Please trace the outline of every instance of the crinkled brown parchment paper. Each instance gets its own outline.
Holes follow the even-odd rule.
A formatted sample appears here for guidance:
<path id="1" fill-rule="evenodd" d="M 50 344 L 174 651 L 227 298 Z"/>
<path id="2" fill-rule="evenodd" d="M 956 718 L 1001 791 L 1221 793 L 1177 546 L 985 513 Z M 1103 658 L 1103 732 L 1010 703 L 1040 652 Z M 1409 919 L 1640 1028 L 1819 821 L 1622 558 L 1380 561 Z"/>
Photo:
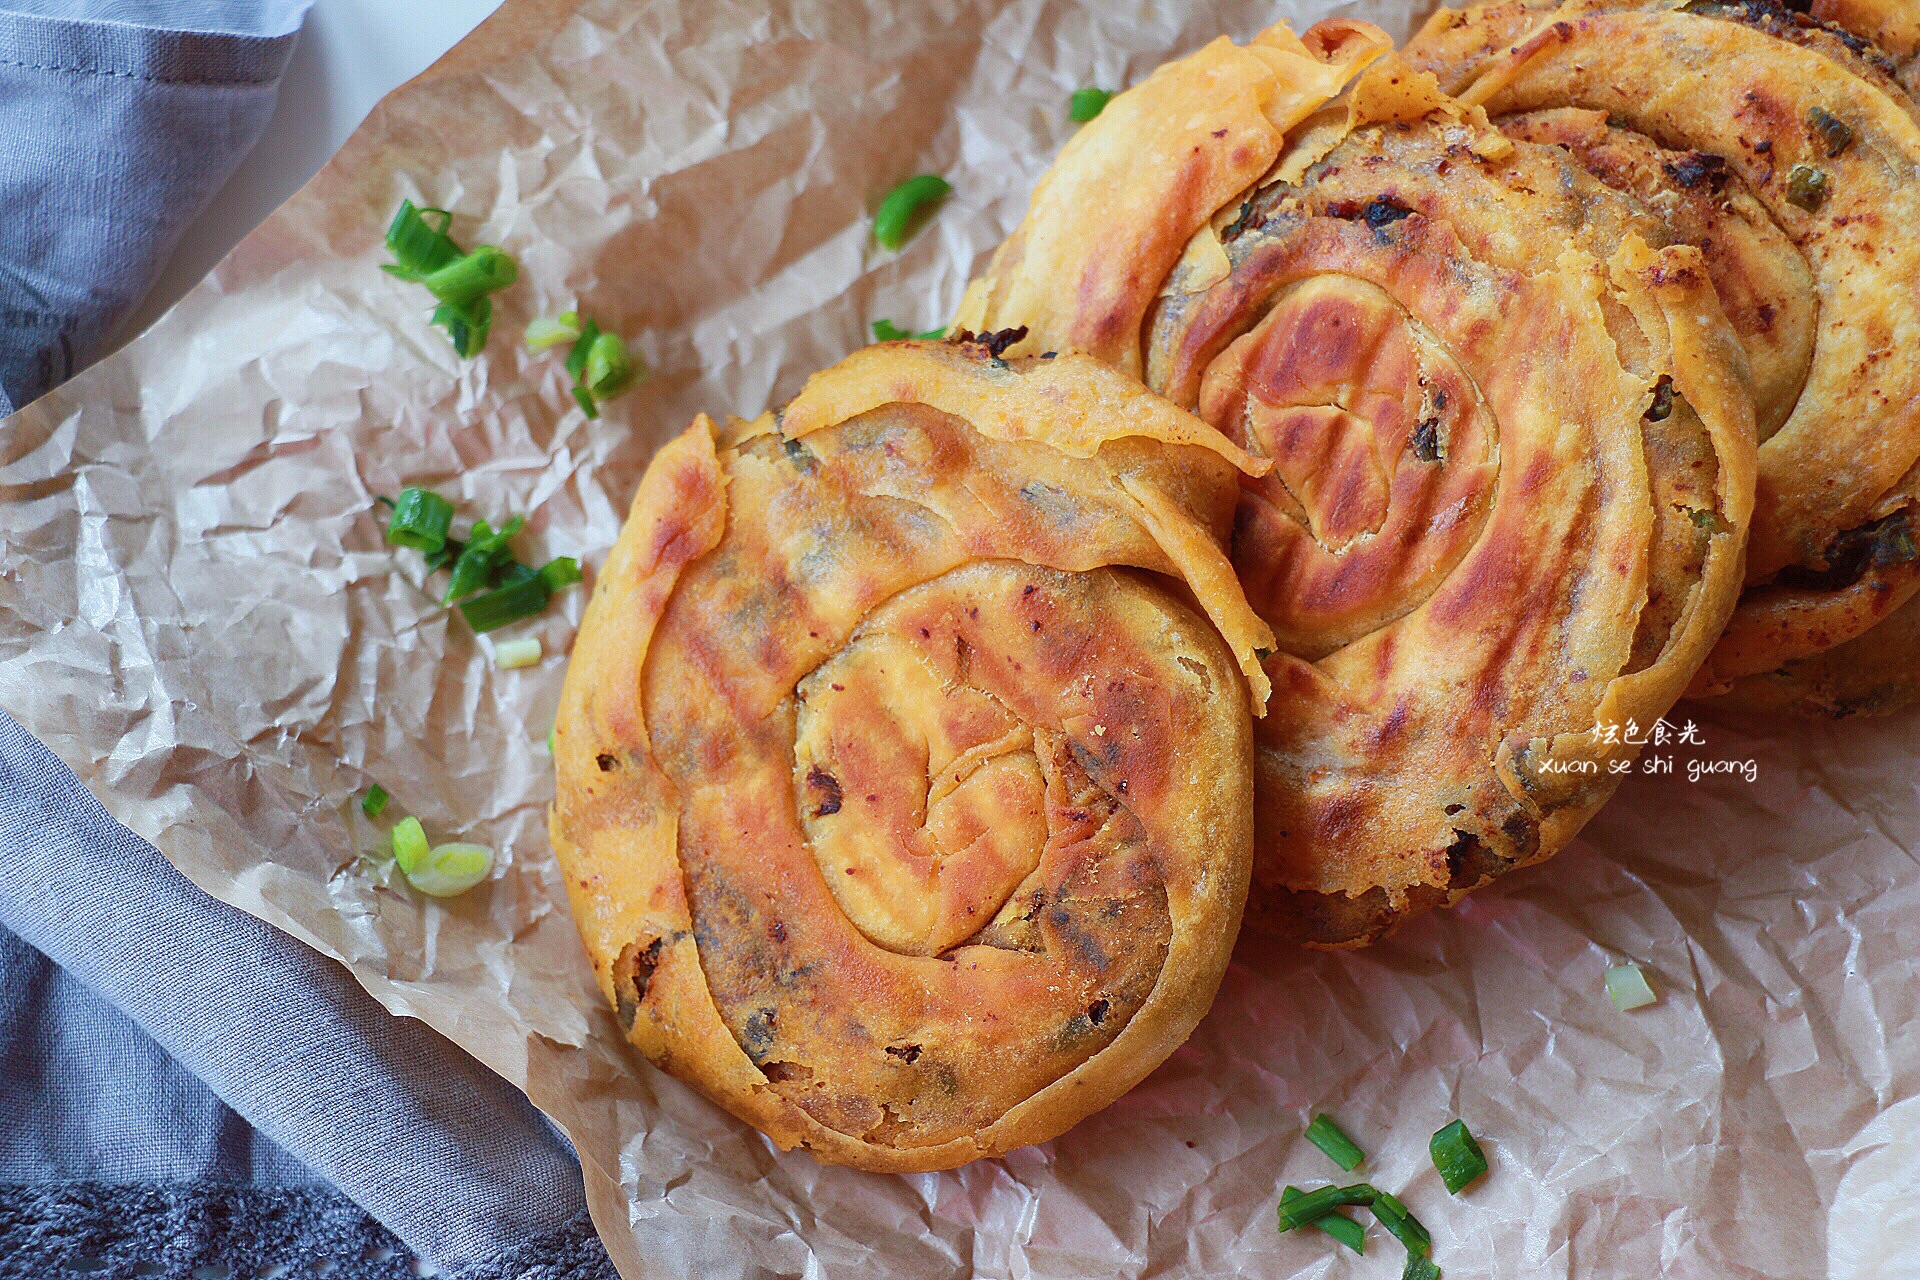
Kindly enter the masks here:
<path id="1" fill-rule="evenodd" d="M 1705 744 L 1655 749 L 1677 772 L 1631 781 L 1571 850 L 1361 954 L 1314 955 L 1248 942 L 1195 1039 L 1129 1097 L 1054 1143 L 943 1175 L 867 1176 L 786 1154 L 623 1051 L 576 942 L 543 829 L 552 780 L 543 747 L 562 667 L 496 672 L 482 643 L 424 594 L 418 556 L 388 551 L 371 498 L 415 482 L 459 496 L 465 515 L 530 512 L 523 555 L 604 555 L 650 449 L 701 409 L 752 415 L 855 346 L 879 316 L 919 329 L 942 321 L 1062 140 L 1070 89 L 1123 84 L 1211 37 L 1332 12 L 1311 3 L 1004 2 L 515 0 L 444 62 L 385 101 L 327 169 L 141 340 L 0 427 L 0 700 L 197 884 L 340 960 L 391 1010 L 424 1019 L 530 1094 L 576 1141 L 601 1231 L 627 1276 L 1391 1276 L 1401 1253 L 1382 1233 L 1361 1260 L 1314 1233 L 1276 1233 L 1279 1187 L 1335 1172 L 1298 1134 L 1310 1108 L 1331 1110 L 1375 1155 L 1369 1172 L 1425 1218 L 1449 1276 L 1911 1278 L 1920 1274 L 1920 719 L 1792 726 L 1695 715 Z M 484 359 L 457 362 L 414 289 L 379 272 L 381 231 L 401 195 L 454 208 L 462 240 L 502 243 L 524 264 Z M 442 839 L 459 833 L 505 851 L 490 885 L 444 905 L 377 885 L 354 855 L 374 834 L 351 801 L 376 779 Z M 637 342 L 655 376 L 591 424 L 570 405 L 559 360 L 518 349 L 519 326 L 578 301 Z M 865 215 L 895 181 L 924 169 L 949 174 L 958 196 L 898 257 L 874 249 Z M 1425 1136 L 1457 1113 L 1489 1144 L 1493 1175 L 1462 1200 L 1447 1198 L 1425 1156 Z M 1641 960 L 1664 998 L 1623 1015 L 1602 994 L 1602 971 L 1619 956 Z M 1413 5 L 1376 0 L 1340 7 L 1405 34 Z M 585 597 L 577 590 L 537 630 L 563 651 Z M 1758 775 L 1686 776 L 1694 760 L 1753 761 Z"/>

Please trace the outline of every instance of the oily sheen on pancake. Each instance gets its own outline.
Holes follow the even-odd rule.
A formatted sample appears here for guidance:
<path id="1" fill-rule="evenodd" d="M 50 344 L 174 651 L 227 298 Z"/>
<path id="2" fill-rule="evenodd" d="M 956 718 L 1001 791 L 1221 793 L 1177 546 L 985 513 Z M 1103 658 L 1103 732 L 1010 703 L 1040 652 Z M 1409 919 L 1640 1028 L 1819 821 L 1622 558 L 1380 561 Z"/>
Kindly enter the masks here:
<path id="1" fill-rule="evenodd" d="M 892 1172 L 942 1169 L 1051 1137 L 1125 1092 L 1181 1043 L 1212 1001 L 1238 929 L 1252 853 L 1250 709 L 1266 692 L 1254 649 L 1272 642 L 1241 596 L 1222 548 L 1245 455 L 1203 424 L 1087 356 L 1000 360 L 986 344 L 874 346 L 815 376 L 786 408 L 717 432 L 704 417 L 655 456 L 593 598 L 569 667 L 555 741 L 560 787 L 550 826 L 580 928 L 608 1000 L 639 1050 L 784 1146 L 802 1146 L 824 1161 Z"/>
<path id="2" fill-rule="evenodd" d="M 1640 187 L 1676 176 L 1689 191 L 1671 204 L 1675 234 L 1700 248 L 1753 368 L 1760 443 L 1758 489 L 1743 601 L 1693 691 L 1738 706 L 1831 716 L 1892 711 L 1915 701 L 1920 652 L 1903 643 L 1915 630 L 1899 622 L 1871 643 L 1855 644 L 1920 593 L 1920 273 L 1920 116 L 1908 86 L 1920 9 L 1907 0 L 1821 0 L 1809 15 L 1763 0 L 1680 3 L 1518 0 L 1436 13 L 1406 55 L 1516 135 L 1559 143 L 1608 185 Z M 1814 661 L 1843 645 L 1845 657 Z"/>
<path id="3" fill-rule="evenodd" d="M 1130 298 L 1076 291 L 1109 233 L 1097 218 L 1081 218 L 1074 247 L 1047 262 L 1008 253 L 969 292 L 962 325 L 1028 324 L 1020 296 L 1087 297 L 1108 317 L 1077 316 L 1072 332 L 1116 335 L 1102 355 L 1141 367 L 1148 385 L 1196 412 L 1273 468 L 1243 479 L 1232 556 L 1253 607 L 1276 631 L 1273 707 L 1256 726 L 1256 858 L 1248 919 L 1317 946 L 1351 946 L 1562 846 L 1613 790 L 1632 738 L 1665 714 L 1693 677 L 1733 608 L 1753 494 L 1754 438 L 1744 355 L 1724 320 L 1703 260 L 1634 194 L 1609 188 L 1556 147 L 1513 141 L 1388 52 L 1376 31 L 1348 23 L 1297 41 L 1310 51 L 1339 50 L 1344 88 L 1296 112 L 1260 171 L 1215 210 L 1201 212 L 1177 261 L 1133 281 Z M 1126 138 L 1071 146 L 1037 192 L 1028 223 L 1060 216 L 1048 193 L 1126 191 L 1125 206 L 1189 226 L 1188 165 L 1129 157 Z M 1120 99 L 1122 118 L 1179 120 L 1182 146 L 1203 145 L 1234 100 L 1173 63 Z M 1035 243 L 1043 233 L 1027 225 L 1009 243 Z M 1044 326 L 1028 340 L 1053 345 L 1060 335 Z"/>

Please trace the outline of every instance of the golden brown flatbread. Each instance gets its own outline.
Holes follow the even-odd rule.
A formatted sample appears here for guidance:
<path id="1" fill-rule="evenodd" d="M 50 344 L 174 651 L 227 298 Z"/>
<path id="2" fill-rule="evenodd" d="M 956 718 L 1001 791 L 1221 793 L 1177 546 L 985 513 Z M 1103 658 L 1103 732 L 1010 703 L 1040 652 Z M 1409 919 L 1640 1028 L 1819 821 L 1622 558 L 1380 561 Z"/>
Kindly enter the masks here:
<path id="1" fill-rule="evenodd" d="M 1088 298 L 1105 316 L 1042 317 L 1030 340 L 1052 347 L 1070 335 L 1113 334 L 1110 360 L 1130 343 L 1147 383 L 1273 465 L 1268 475 L 1243 477 L 1232 555 L 1251 604 L 1276 632 L 1273 705 L 1255 728 L 1257 850 L 1248 919 L 1318 946 L 1351 946 L 1564 845 L 1610 793 L 1634 751 L 1624 740 L 1650 727 L 1684 691 L 1734 607 L 1753 489 L 1754 434 L 1744 355 L 1723 318 L 1704 260 L 1636 195 L 1605 185 L 1559 148 L 1509 138 L 1348 23 L 1337 42 L 1308 33 L 1302 47 L 1370 50 L 1344 59 L 1338 97 L 1317 77 L 1261 174 L 1199 222 L 1177 260 L 1160 277 L 1145 271 L 1125 297 L 1074 291 L 1105 242 L 1128 234 L 1084 215 L 1069 239 L 1053 192 L 1079 190 L 1088 209 L 1188 222 L 1187 169 L 1165 156 L 1129 156 L 1148 119 L 1180 121 L 1179 146 L 1213 135 L 1212 100 L 1177 62 L 1115 100 L 1125 135 L 1091 138 L 1064 153 L 1009 246 L 1053 241 L 1049 261 L 1009 249 L 971 289 L 959 323 L 989 327 L 1031 323 L 1020 297 Z"/>
<path id="2" fill-rule="evenodd" d="M 1693 157 L 1681 173 L 1729 206 L 1720 223 L 1777 236 L 1804 265 L 1803 300 L 1786 306 L 1741 296 L 1760 257 L 1682 208 L 1674 226 L 1681 238 L 1701 247 L 1756 371 L 1756 410 L 1761 430 L 1758 494 L 1744 599 L 1693 692 L 1741 706 L 1884 712 L 1907 705 L 1920 655 L 1890 636 L 1848 652 L 1874 666 L 1849 678 L 1880 692 L 1834 701 L 1811 684 L 1786 697 L 1799 679 L 1832 666 L 1807 661 L 1865 635 L 1920 591 L 1920 319 L 1920 119 L 1899 62 L 1912 56 L 1918 9 L 1888 0 L 1826 0 L 1810 17 L 1761 0 L 1718 3 L 1515 0 L 1501 4 L 1437 12 L 1406 53 L 1451 91 L 1538 138 L 1540 114 L 1575 108 L 1612 136 L 1602 151 L 1677 149 Z M 1795 265 L 1769 252 L 1773 285 L 1787 284 Z M 1591 160 L 1595 150 L 1575 142 L 1572 154 Z"/>
<path id="3" fill-rule="evenodd" d="M 1087 356 L 1001 360 L 990 344 L 898 343 L 867 349 L 813 378 L 786 408 L 717 432 L 704 417 L 655 456 L 596 589 L 570 663 L 555 740 L 560 789 L 550 825 L 577 919 L 606 996 L 638 1049 L 786 1147 L 800 1145 L 824 1161 L 893 1172 L 942 1169 L 1054 1136 L 1131 1087 L 1181 1043 L 1211 1002 L 1236 935 L 1252 856 L 1250 681 L 1266 696 L 1255 648 L 1272 642 L 1241 596 L 1222 548 L 1246 456 L 1197 420 Z"/>

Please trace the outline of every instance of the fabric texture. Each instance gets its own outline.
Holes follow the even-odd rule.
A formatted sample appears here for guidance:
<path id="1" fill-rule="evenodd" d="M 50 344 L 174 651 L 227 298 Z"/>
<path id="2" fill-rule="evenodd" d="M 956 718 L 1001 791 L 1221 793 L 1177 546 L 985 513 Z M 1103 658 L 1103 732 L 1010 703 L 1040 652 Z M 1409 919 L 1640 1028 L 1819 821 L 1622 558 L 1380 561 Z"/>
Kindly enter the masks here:
<path id="1" fill-rule="evenodd" d="M 246 21 L 224 30 L 202 31 L 138 26 L 126 21 L 78 20 L 79 0 L 57 5 L 38 0 L 33 10 L 68 10 L 65 17 L 0 4 L 0 97 L 7 123 L 0 136 L 0 317 L 0 413 L 25 403 L 75 372 L 99 351 L 145 292 L 186 225 L 202 210 L 267 124 L 305 5 L 280 0 L 264 5 L 190 3 L 186 15 L 211 26 L 223 11 L 247 13 Z M 118 17 L 158 16 L 168 6 L 117 1 L 98 7 Z"/>
<path id="2" fill-rule="evenodd" d="M 465 1280 L 606 1280 L 615 1274 L 587 1219 L 578 1164 L 565 1140 L 511 1087 L 419 1022 L 391 1017 L 340 968 L 257 920 L 206 896 L 110 816 L 51 753 L 0 711 L 0 1279 L 62 1275 L 197 1277 L 315 1274 L 358 1280 L 420 1274 L 415 1257 Z M 0 376 L 0 413 L 37 396 L 95 358 L 144 293 L 183 229 L 219 189 L 270 115 L 307 0 L 0 0 Z"/>
<path id="3" fill-rule="evenodd" d="M 375 1214 L 411 1251 L 449 1271 L 490 1276 L 502 1257 L 546 1237 L 571 1250 L 585 1216 L 580 1174 L 569 1147 L 519 1092 L 417 1021 L 391 1017 L 337 966 L 256 919 L 207 897 L 108 814 L 64 765 L 6 715 L 0 716 L 0 925 L 18 937 L 0 939 L 1 1017 L 0 1114 L 22 1118 L 0 1136 L 0 1183 L 93 1186 L 83 1198 L 30 1201 L 43 1206 L 98 1206 L 103 1184 L 130 1188 L 129 1209 L 164 1204 L 162 1231 L 176 1220 L 199 1232 L 192 1193 L 153 1190 L 155 1180 L 190 1179 L 195 1192 L 258 1183 L 311 1194 L 317 1173 Z M 0 1216 L 0 1255 L 38 1238 Z M 250 1262 L 251 1234 L 234 1239 L 230 1266 Z M 239 1222 L 254 1202 L 231 1194 L 222 1202 Z M 310 1205 L 315 1223 L 334 1223 L 324 1206 Z M 278 1202 L 288 1214 L 312 1196 Z"/>

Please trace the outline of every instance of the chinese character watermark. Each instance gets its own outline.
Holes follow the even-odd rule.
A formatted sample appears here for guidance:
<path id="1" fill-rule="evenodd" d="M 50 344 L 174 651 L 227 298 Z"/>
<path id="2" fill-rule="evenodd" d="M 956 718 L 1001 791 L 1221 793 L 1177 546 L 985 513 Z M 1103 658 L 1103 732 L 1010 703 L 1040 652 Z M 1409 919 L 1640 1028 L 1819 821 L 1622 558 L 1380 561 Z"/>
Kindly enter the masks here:
<path id="1" fill-rule="evenodd" d="M 1663 717 L 1644 727 L 1632 718 L 1623 723 L 1598 723 L 1589 731 L 1594 745 L 1646 748 L 1637 758 L 1623 758 L 1604 761 L 1589 759 L 1551 759 L 1542 763 L 1543 773 L 1606 775 L 1620 778 L 1635 773 L 1646 775 L 1671 775 L 1683 772 L 1691 783 L 1716 775 L 1739 777 L 1749 784 L 1758 780 L 1757 760 L 1716 758 L 1690 753 L 1680 769 L 1673 748 L 1706 746 L 1705 739 L 1698 725 L 1690 719 L 1677 726 Z"/>

